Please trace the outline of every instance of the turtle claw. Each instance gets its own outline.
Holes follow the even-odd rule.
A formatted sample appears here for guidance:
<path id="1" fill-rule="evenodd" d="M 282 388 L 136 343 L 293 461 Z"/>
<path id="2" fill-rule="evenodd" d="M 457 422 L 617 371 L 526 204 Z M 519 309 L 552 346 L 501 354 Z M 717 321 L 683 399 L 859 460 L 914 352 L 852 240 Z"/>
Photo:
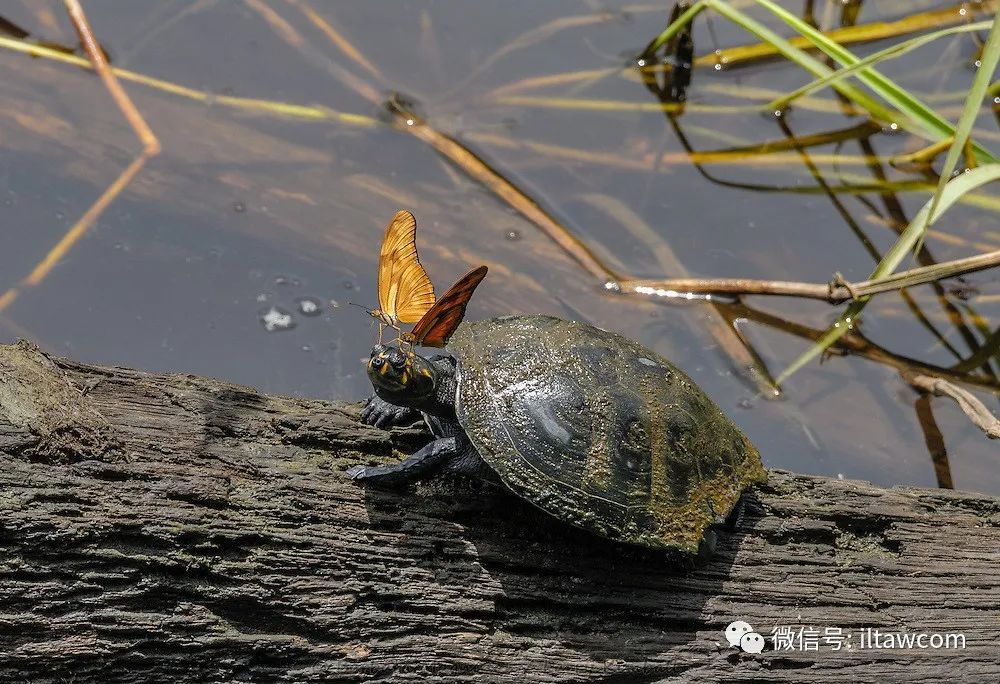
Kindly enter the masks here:
<path id="1" fill-rule="evenodd" d="M 362 465 L 357 465 L 352 467 L 345 471 L 346 476 L 353 480 L 358 480 L 363 479 L 367 467 Z"/>
<path id="2" fill-rule="evenodd" d="M 386 429 L 394 426 L 410 424 L 417 416 L 418 411 L 408 407 L 398 406 L 385 401 L 376 395 L 372 395 L 367 401 L 362 411 L 361 417 L 364 422 L 379 428 Z"/>

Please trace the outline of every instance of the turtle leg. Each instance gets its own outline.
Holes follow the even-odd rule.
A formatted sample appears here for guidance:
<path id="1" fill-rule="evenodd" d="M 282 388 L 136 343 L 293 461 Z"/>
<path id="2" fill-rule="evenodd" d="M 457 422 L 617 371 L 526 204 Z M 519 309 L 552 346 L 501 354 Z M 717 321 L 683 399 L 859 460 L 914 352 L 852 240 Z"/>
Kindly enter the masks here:
<path id="1" fill-rule="evenodd" d="M 362 420 L 366 423 L 381 428 L 387 428 L 399 425 L 408 425 L 417 419 L 421 413 L 417 409 L 401 406 L 385 401 L 377 395 L 373 394 L 367 401 L 362 411 Z"/>
<path id="2" fill-rule="evenodd" d="M 495 472 L 483 459 L 468 439 L 463 439 L 456 454 L 445 462 L 442 467 L 442 472 L 452 475 L 466 476 L 494 482 L 499 479 Z"/>
<path id="3" fill-rule="evenodd" d="M 346 474 L 353 479 L 380 486 L 394 487 L 406 485 L 431 473 L 437 469 L 445 462 L 461 454 L 465 446 L 458 437 L 444 437 L 431 442 L 399 463 L 385 466 L 355 466 L 347 470 Z"/>

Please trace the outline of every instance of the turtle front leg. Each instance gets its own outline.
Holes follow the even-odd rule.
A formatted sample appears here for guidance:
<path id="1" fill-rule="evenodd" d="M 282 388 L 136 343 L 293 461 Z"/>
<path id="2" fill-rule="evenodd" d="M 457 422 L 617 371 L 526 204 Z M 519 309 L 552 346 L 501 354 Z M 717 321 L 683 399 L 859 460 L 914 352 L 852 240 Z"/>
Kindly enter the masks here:
<path id="1" fill-rule="evenodd" d="M 444 437 L 431 442 L 399 463 L 385 466 L 355 466 L 347 470 L 346 474 L 352 479 L 378 486 L 392 487 L 403 486 L 430 474 L 439 468 L 445 462 L 462 454 L 464 446 L 458 437 Z"/>
<path id="2" fill-rule="evenodd" d="M 362 411 L 362 420 L 366 423 L 381 428 L 388 428 L 394 426 L 407 425 L 418 419 L 421 411 L 410 407 L 401 406 L 388 402 L 381 398 L 377 394 L 373 394 L 367 401 Z"/>

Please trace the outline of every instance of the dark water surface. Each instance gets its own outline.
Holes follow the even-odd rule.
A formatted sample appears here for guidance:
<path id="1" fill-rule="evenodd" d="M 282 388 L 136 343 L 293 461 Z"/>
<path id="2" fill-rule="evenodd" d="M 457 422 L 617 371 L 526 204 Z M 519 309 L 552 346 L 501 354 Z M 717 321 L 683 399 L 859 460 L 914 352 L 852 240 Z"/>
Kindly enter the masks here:
<path id="1" fill-rule="evenodd" d="M 435 130 L 460 140 L 551 212 L 615 271 L 637 277 L 669 277 L 678 263 L 691 275 L 827 282 L 836 270 L 853 280 L 865 279 L 875 263 L 855 229 L 883 253 L 895 239 L 890 220 L 909 220 L 929 196 L 927 190 L 871 191 L 872 180 L 936 182 L 936 177 L 891 168 L 885 158 L 924 146 L 908 135 L 879 130 L 776 157 L 737 155 L 715 160 L 689 156 L 682 141 L 697 151 L 723 150 L 855 128 L 866 120 L 844 114 L 828 90 L 779 119 L 751 109 L 809 80 L 797 67 L 781 61 L 695 69 L 685 111 L 671 120 L 624 62 L 663 28 L 669 6 L 559 0 L 546 2 L 137 2 L 106 0 L 83 3 L 115 66 L 192 91 L 123 82 L 164 147 L 36 286 L 19 284 L 138 153 L 141 146 L 97 79 L 80 67 L 0 49 L 4 102 L 0 116 L 0 292 L 17 285 L 20 295 L 0 312 L 0 342 L 27 336 L 49 351 L 91 362 L 218 376 L 274 393 L 357 400 L 371 392 L 361 364 L 374 337 L 367 315 L 347 302 L 375 305 L 375 261 L 384 225 L 397 208 L 410 208 L 418 217 L 420 254 L 440 292 L 471 266 L 486 262 L 492 270 L 470 306 L 469 317 L 540 312 L 584 320 L 628 334 L 680 364 L 751 435 L 769 466 L 904 485 L 947 482 L 929 454 L 918 399 L 894 367 L 858 356 L 833 356 L 792 376 L 780 400 L 766 400 L 720 341 L 735 336 L 710 332 L 721 314 L 703 303 L 672 304 L 610 294 L 532 224 L 418 138 L 391 126 L 379 104 L 362 96 L 343 72 L 382 98 L 402 92 Z M 951 369 L 996 335 L 1000 301 L 997 272 L 986 272 L 943 283 L 943 298 L 930 285 L 878 298 L 865 310 L 860 331 L 887 353 Z M 976 44 L 967 35 L 941 40 L 882 70 L 955 120 L 972 77 Z M 772 315 L 821 331 L 840 310 L 818 301 L 756 297 L 743 302 L 753 310 L 725 309 L 774 376 L 808 347 L 807 339 L 765 322 Z M 929 402 L 956 487 L 1000 494 L 999 451 L 945 398 Z M 929 256 L 939 262 L 998 247 L 1000 200 L 988 186 L 977 203 L 956 206 L 928 240 Z M 61 3 L 0 1 L 0 14 L 43 41 L 76 44 Z M 695 23 L 696 54 L 755 42 L 751 35 L 717 17 Z M 863 3 L 859 24 L 950 6 L 940 1 Z M 995 410 L 998 365 L 987 349 L 976 372 L 977 395 Z M 311 7 L 368 61 L 348 57 L 301 9 Z M 520 82 L 542 76 L 604 69 L 605 74 L 537 87 Z M 1000 151 L 996 120 L 985 109 L 975 133 L 981 142 Z M 313 108 L 288 114 L 230 102 L 228 96 Z M 841 3 L 816 3 L 822 26 L 839 25 Z M 860 55 L 903 37 L 852 47 Z M 330 110 L 363 116 L 347 121 L 329 118 Z"/>

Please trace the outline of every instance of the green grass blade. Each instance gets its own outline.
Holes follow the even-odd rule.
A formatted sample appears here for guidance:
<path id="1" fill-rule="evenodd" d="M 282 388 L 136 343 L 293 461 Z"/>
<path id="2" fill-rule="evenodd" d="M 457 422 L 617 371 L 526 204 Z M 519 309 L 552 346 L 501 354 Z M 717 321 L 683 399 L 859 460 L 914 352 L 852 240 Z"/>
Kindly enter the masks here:
<path id="1" fill-rule="evenodd" d="M 858 71 L 857 78 L 888 103 L 903 113 L 907 120 L 895 122 L 909 130 L 935 141 L 954 136 L 955 130 L 948 121 L 903 88 L 872 68 L 868 67 Z M 770 0 L 754 0 L 812 42 L 820 50 L 844 66 L 853 66 L 860 61 L 855 55 L 802 20 Z M 973 147 L 981 162 L 1000 162 L 988 149 L 974 142 Z"/>
<path id="2" fill-rule="evenodd" d="M 770 44 L 787 59 L 817 77 L 826 77 L 833 73 L 831 69 L 804 51 L 796 47 L 773 31 L 748 15 L 737 9 L 724 0 L 707 0 L 707 6 L 756 36 L 761 40 Z M 901 113 L 887 108 L 854 86 L 843 82 L 833 82 L 832 87 L 877 119 L 893 123 L 901 118 Z"/>
<path id="3" fill-rule="evenodd" d="M 990 29 L 994 22 L 990 21 L 983 21 L 962 26 L 945 29 L 904 41 L 872 54 L 853 65 L 840 69 L 826 77 L 817 79 L 785 95 L 772 101 L 764 106 L 764 111 L 772 111 L 784 109 L 796 99 L 814 92 L 834 82 L 847 77 L 871 65 L 900 57 L 933 41 L 956 34 Z"/>
<path id="4" fill-rule="evenodd" d="M 965 194 L 983 185 L 1000 179 L 1000 164 L 989 164 L 969 171 L 946 182 L 935 208 L 933 197 L 927 201 L 872 273 L 870 279 L 879 279 L 893 272 L 904 259 L 919 239 L 925 228 L 931 225 Z M 855 319 L 867 303 L 868 298 L 863 298 L 850 304 L 845 311 L 814 345 L 791 363 L 779 376 L 775 382 L 780 386 L 792 375 L 814 359 L 850 330 Z"/>
<path id="5" fill-rule="evenodd" d="M 979 68 L 975 76 L 957 125 L 955 135 L 940 172 L 939 182 L 929 210 L 929 215 L 934 215 L 940 201 L 959 159 L 965 148 L 991 80 L 1000 59 L 1000 21 L 994 21 L 981 55 Z M 917 248 L 922 244 L 926 232 L 927 224 L 925 224 L 920 232 Z"/>
<path id="6" fill-rule="evenodd" d="M 657 50 L 677 34 L 701 12 L 707 5 L 707 0 L 699 0 L 678 16 L 676 20 L 666 27 L 663 32 L 647 45 L 647 46 L 639 55 L 646 57 L 650 56 Z"/>

